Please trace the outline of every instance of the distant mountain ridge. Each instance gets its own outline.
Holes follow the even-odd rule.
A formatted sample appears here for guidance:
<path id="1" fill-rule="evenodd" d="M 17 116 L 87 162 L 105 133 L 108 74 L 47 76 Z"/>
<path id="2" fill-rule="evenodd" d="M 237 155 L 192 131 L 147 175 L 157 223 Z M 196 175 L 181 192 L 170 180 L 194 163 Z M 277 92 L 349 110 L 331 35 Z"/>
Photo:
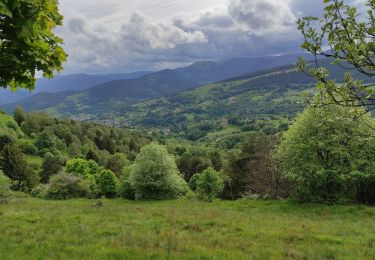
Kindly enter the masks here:
<path id="1" fill-rule="evenodd" d="M 8 89 L 0 89 L 0 104 L 6 104 L 14 102 L 31 97 L 32 96 L 39 93 L 56 93 L 66 91 L 82 91 L 88 89 L 92 87 L 109 81 L 123 79 L 128 79 L 137 78 L 145 75 L 151 73 L 151 71 L 141 71 L 137 72 L 118 74 L 104 74 L 100 75 L 82 74 L 58 75 L 52 79 L 47 79 L 43 78 L 39 79 L 33 93 L 25 89 L 19 89 L 15 92 L 12 92 Z"/>
<path id="2" fill-rule="evenodd" d="M 67 92 L 61 93 L 36 94 L 30 97 L 8 104 L 4 106 L 8 111 L 19 105 L 29 111 L 34 110 L 44 110 L 61 105 L 64 106 L 64 102 L 71 102 L 72 99 L 82 105 L 77 113 L 84 113 L 84 108 L 89 107 L 95 104 L 104 103 L 108 101 L 115 102 L 128 101 L 129 99 L 141 100 L 159 97 L 175 93 L 195 87 L 223 80 L 227 78 L 239 76 L 247 73 L 278 66 L 290 64 L 295 62 L 297 58 L 298 54 L 290 54 L 286 55 L 246 58 L 234 58 L 217 62 L 211 61 L 203 61 L 181 68 L 164 70 L 144 75 L 137 78 L 129 79 L 120 79 L 99 83 L 97 86 L 82 90 L 78 89 L 75 93 Z M 56 104 L 48 100 L 60 101 Z"/>

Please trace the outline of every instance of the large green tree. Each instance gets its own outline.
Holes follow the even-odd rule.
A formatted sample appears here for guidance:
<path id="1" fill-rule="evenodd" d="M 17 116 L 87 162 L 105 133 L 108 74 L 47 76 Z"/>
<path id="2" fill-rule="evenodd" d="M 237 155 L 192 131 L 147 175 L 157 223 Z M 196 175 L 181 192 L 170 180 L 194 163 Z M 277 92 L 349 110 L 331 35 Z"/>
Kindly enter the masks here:
<path id="1" fill-rule="evenodd" d="M 135 191 L 135 198 L 138 199 L 149 200 L 147 199 L 156 200 L 179 197 L 188 191 L 188 185 L 183 179 L 178 170 L 173 156 L 168 154 L 167 150 L 164 146 L 152 143 L 142 148 L 134 163 L 131 168 L 130 178 L 130 182 Z"/>
<path id="2" fill-rule="evenodd" d="M 324 99 L 322 100 L 324 104 L 336 104 L 355 107 L 361 106 L 368 110 L 374 109 L 375 93 L 373 87 L 373 83 L 368 84 L 359 80 L 355 80 L 349 72 L 344 77 L 343 84 L 337 84 L 334 79 L 330 78 L 328 70 L 319 66 L 317 56 L 323 56 L 333 58 L 334 62 L 345 68 L 353 68 L 364 74 L 369 76 L 368 82 L 372 82 L 370 77 L 375 75 L 375 0 L 366 0 L 367 13 L 363 14 L 359 14 L 358 10 L 353 6 L 348 5 L 346 0 L 324 0 L 325 5 L 324 14 L 322 18 L 308 16 L 298 20 L 298 28 L 301 32 L 304 38 L 304 42 L 302 48 L 311 53 L 317 58 L 313 68 L 307 69 L 306 62 L 301 59 L 298 65 L 302 70 L 315 77 L 318 81 L 318 88 L 323 94 Z M 325 98 L 327 93 L 329 98 Z"/>
<path id="3" fill-rule="evenodd" d="M 297 117 L 296 121 L 284 135 L 281 143 L 276 152 L 275 159 L 280 162 L 283 173 L 293 184 L 294 194 L 300 201 L 334 203 L 340 201 L 348 201 L 358 200 L 364 202 L 374 202 L 375 172 L 375 141 L 374 120 L 367 115 L 357 118 L 357 112 L 349 108 L 332 105 L 319 108 L 309 107 Z"/>
<path id="4" fill-rule="evenodd" d="M 55 71 L 60 71 L 62 68 L 62 63 L 66 61 L 67 55 L 61 46 L 63 40 L 52 32 L 56 26 L 62 25 L 63 17 L 59 13 L 57 0 L 0 0 L 0 87 L 5 87 L 10 86 L 12 90 L 18 87 L 27 88 L 33 91 L 36 81 L 35 75 L 36 71 L 41 71 L 44 77 L 52 78 Z"/>

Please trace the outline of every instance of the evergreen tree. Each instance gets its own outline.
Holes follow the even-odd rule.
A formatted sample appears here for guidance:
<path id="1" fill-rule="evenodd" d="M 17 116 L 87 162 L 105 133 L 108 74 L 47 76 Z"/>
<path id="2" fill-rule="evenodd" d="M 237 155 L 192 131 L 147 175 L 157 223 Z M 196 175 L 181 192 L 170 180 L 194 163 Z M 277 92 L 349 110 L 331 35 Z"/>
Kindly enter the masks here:
<path id="1" fill-rule="evenodd" d="M 47 183 L 52 175 L 54 175 L 60 172 L 61 168 L 62 170 L 63 163 L 62 159 L 57 156 L 54 156 L 52 153 L 48 152 L 44 155 L 43 164 L 42 162 L 41 181 L 43 183 Z"/>
<path id="2" fill-rule="evenodd" d="M 26 116 L 24 111 L 22 107 L 17 107 L 14 112 L 14 116 L 13 116 L 15 121 L 16 121 L 19 126 L 21 126 L 22 123 L 26 120 Z"/>
<path id="3" fill-rule="evenodd" d="M 27 162 L 23 153 L 21 149 L 18 145 L 14 144 L 7 144 L 2 151 L 2 160 L 1 162 L 3 171 L 12 181 L 12 187 L 17 190 L 29 191 L 33 187 L 38 183 L 39 176 L 35 171 Z"/>
<path id="4" fill-rule="evenodd" d="M 47 132 L 44 131 L 37 135 L 37 138 L 35 142 L 35 146 L 39 149 L 37 150 L 49 149 L 53 148 L 55 146 L 54 142 L 51 137 Z"/>

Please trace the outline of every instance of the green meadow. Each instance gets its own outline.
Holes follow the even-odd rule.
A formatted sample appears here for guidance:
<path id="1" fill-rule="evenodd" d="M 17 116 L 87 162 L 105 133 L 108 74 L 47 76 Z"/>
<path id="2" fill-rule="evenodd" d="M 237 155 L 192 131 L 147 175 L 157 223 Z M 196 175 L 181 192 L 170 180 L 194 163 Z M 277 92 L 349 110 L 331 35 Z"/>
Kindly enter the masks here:
<path id="1" fill-rule="evenodd" d="M 364 259 L 375 259 L 375 208 L 358 205 L 348 206 L 327 206 L 295 203 L 290 201 L 262 201 L 252 200 L 201 202 L 190 200 L 178 200 L 157 202 L 116 200 L 103 200 L 103 207 L 95 207 L 96 201 L 83 199 L 67 201 L 54 201 L 23 198 L 11 200 L 8 204 L 0 204 L 0 259 L 188 259 Z"/>

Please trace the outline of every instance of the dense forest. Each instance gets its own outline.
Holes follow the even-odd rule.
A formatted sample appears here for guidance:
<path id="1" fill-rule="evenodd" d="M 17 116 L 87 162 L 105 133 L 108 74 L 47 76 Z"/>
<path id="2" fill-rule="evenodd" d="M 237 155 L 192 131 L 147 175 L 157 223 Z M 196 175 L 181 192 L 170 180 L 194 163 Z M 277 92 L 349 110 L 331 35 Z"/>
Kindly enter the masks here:
<path id="1" fill-rule="evenodd" d="M 155 132 L 142 132 L 138 130 L 117 128 L 91 123 L 52 118 L 45 113 L 25 113 L 22 108 L 17 108 L 12 117 L 2 113 L 1 118 L 1 164 L 5 180 L 9 178 L 8 186 L 12 191 L 25 192 L 35 197 L 62 199 L 78 197 L 98 198 L 119 196 L 128 199 L 154 199 L 173 198 L 196 195 L 200 198 L 211 201 L 216 196 L 226 199 L 237 199 L 245 196 L 265 198 L 286 198 L 291 197 L 303 201 L 333 203 L 348 201 L 375 203 L 373 174 L 375 142 L 373 130 L 374 120 L 366 115 L 355 121 L 356 112 L 346 108 L 327 107 L 319 109 L 308 108 L 298 116 L 295 122 L 283 137 L 278 133 L 267 133 L 255 130 L 226 136 L 216 142 L 212 140 L 192 141 Z M 320 129 L 327 129 L 323 134 Z M 307 157 L 302 160 L 302 153 Z"/>
<path id="2" fill-rule="evenodd" d="M 102 173 L 111 175 L 114 187 L 110 196 L 121 195 L 121 184 L 126 185 L 128 175 L 142 153 L 141 148 L 149 143 L 151 151 L 157 157 L 164 153 L 165 158 L 159 159 L 175 168 L 173 172 L 184 179 L 185 187 L 188 182 L 194 191 L 196 187 L 196 175 L 208 169 L 221 176 L 226 189 L 217 193 L 224 198 L 237 198 L 247 191 L 247 176 L 242 176 L 234 167 L 247 167 L 236 164 L 258 163 L 260 168 L 265 168 L 267 161 L 267 154 L 277 143 L 278 137 L 272 135 L 268 136 L 264 133 L 248 132 L 249 144 L 242 144 L 240 139 L 234 140 L 228 139 L 224 147 L 203 142 L 195 143 L 188 140 L 178 139 L 155 133 L 142 132 L 138 130 L 115 128 L 93 123 L 80 122 L 67 119 L 53 119 L 45 113 L 25 113 L 22 108 L 17 108 L 12 117 L 2 113 L 1 118 L 1 130 L 2 167 L 4 174 L 11 179 L 10 186 L 13 190 L 27 192 L 37 197 L 58 176 L 64 176 L 68 174 L 81 178 L 87 174 L 98 177 Z M 265 194 L 270 191 L 269 183 L 257 188 Z M 92 197 L 99 197 L 103 194 L 93 190 L 88 193 Z M 255 160 L 250 155 L 254 153 L 263 158 Z M 261 147 L 256 146 L 251 142 L 259 143 Z M 74 196 L 74 194 L 66 194 L 63 196 Z M 151 160 L 144 157 L 143 161 Z M 94 181 L 100 183 L 99 178 Z M 155 142 L 163 144 L 158 146 Z M 245 168 L 241 172 L 246 172 Z"/>

